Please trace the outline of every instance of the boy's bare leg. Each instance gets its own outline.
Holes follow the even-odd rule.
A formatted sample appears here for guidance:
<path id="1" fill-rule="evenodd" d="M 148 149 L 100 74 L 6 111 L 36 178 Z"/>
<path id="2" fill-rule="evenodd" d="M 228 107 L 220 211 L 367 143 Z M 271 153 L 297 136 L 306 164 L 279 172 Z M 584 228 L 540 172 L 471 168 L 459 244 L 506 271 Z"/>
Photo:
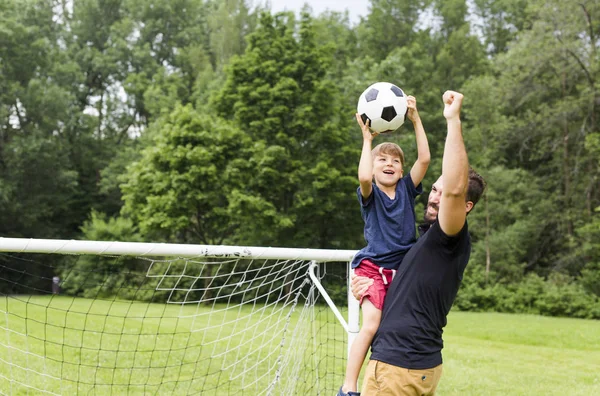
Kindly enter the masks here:
<path id="1" fill-rule="evenodd" d="M 381 319 L 382 311 L 378 309 L 369 301 L 367 296 L 363 301 L 361 309 L 363 319 L 361 328 L 351 347 L 347 365 L 345 380 L 342 390 L 346 393 L 350 391 L 357 392 L 357 381 L 368 350 L 369 349 L 373 338 L 378 328 Z"/>

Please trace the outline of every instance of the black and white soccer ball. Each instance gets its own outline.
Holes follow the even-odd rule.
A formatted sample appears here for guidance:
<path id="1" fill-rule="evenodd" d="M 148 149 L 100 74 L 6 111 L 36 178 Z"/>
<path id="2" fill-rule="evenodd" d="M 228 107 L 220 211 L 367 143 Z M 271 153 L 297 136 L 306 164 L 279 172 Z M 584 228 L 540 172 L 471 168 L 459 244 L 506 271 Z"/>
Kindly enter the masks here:
<path id="1" fill-rule="evenodd" d="M 400 127 L 404 122 L 407 111 L 407 105 L 406 96 L 400 88 L 393 84 L 386 82 L 377 82 L 369 86 L 360 96 L 357 108 L 358 113 L 366 125 L 368 119 L 370 128 L 373 132 L 385 133 L 394 131 Z"/>

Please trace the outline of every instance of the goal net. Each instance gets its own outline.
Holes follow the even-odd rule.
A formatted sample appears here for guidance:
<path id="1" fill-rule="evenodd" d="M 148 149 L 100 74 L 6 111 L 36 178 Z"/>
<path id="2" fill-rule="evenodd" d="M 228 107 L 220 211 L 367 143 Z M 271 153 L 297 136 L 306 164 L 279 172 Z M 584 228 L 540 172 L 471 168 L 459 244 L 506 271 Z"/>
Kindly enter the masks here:
<path id="1" fill-rule="evenodd" d="M 131 243 L 121 242 L 73 241 L 0 238 L 0 394 L 76 394 L 97 395 L 124 394 L 207 395 L 250 394 L 263 395 L 334 394 L 342 383 L 349 342 L 358 331 L 358 305 L 348 294 L 348 264 L 356 251 Z"/>

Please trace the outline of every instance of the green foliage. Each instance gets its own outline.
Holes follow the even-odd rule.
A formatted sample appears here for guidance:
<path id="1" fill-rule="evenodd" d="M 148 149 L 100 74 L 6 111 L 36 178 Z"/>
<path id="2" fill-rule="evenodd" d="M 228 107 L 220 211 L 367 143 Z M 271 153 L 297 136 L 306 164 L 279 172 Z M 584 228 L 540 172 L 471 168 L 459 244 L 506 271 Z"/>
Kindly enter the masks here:
<path id="1" fill-rule="evenodd" d="M 221 244 L 231 239 L 240 222 L 229 209 L 231 197 L 238 191 L 245 188 L 244 183 L 249 174 L 247 152 L 252 147 L 245 135 L 224 121 L 196 111 L 189 105 L 184 107 L 179 107 L 165 120 L 159 121 L 154 127 L 156 131 L 151 145 L 145 148 L 140 159 L 129 167 L 122 188 L 124 204 L 123 213 L 135 220 L 144 235 L 186 242 L 193 241 L 204 244 Z"/>
<path id="2" fill-rule="evenodd" d="M 120 241 L 141 242 L 141 241 L 138 231 L 131 220 L 123 218 L 108 218 L 100 212 L 92 211 L 91 214 L 90 219 L 85 222 L 81 228 L 82 234 L 86 240 L 109 241 Z"/>
<path id="3" fill-rule="evenodd" d="M 331 66 L 328 71 L 328 75 L 335 81 L 338 81 L 346 76 L 346 68 L 349 62 L 357 58 L 358 48 L 358 42 L 356 30 L 351 27 L 347 14 L 343 14 L 335 12 L 327 12 L 314 19 L 315 41 L 330 51 L 333 57 L 333 61 Z M 342 90 L 346 87 L 338 87 Z"/>
<path id="4" fill-rule="evenodd" d="M 595 211 L 591 221 L 577 230 L 577 235 L 582 242 L 579 257 L 580 262 L 583 263 L 581 273 L 580 281 L 586 290 L 600 297 L 600 210 L 599 206 Z"/>
<path id="5" fill-rule="evenodd" d="M 436 57 L 437 69 L 437 83 L 449 88 L 456 87 L 462 87 L 464 83 L 474 76 L 482 75 L 488 71 L 488 62 L 485 56 L 485 51 L 478 38 L 470 33 L 470 26 L 465 23 L 458 28 L 450 33 L 446 41 Z"/>
<path id="6" fill-rule="evenodd" d="M 384 59 L 394 48 L 406 46 L 416 38 L 417 25 L 420 15 L 428 6 L 431 0 L 420 0 L 416 1 L 398 0 L 371 0 L 370 6 L 371 10 L 364 21 L 357 29 L 359 40 L 359 50 L 357 54 L 370 56 L 377 61 Z"/>
<path id="7" fill-rule="evenodd" d="M 11 142 L 3 147 L 1 152 L 4 168 L 0 169 L 2 192 L 0 196 L 0 233 L 5 236 L 24 237 L 40 237 L 53 238 L 63 235 L 64 230 L 73 226 L 72 219 L 68 218 L 72 210 L 71 201 L 77 190 L 77 174 L 71 170 L 69 160 L 62 155 L 64 149 L 60 141 L 52 137 L 46 137 L 33 134 L 14 137 Z"/>
<path id="8" fill-rule="evenodd" d="M 476 20 L 478 21 L 477 28 L 482 32 L 488 52 L 492 54 L 499 54 L 507 51 L 511 42 L 517 37 L 518 33 L 529 27 L 532 16 L 529 11 L 531 2 L 524 0 L 474 0 Z"/>
<path id="9" fill-rule="evenodd" d="M 562 276 L 558 273 L 554 273 L 549 280 L 548 285 L 544 293 L 536 302 L 540 314 L 551 316 L 563 316 L 583 318 L 591 318 L 600 319 L 597 315 L 599 302 L 598 298 L 585 292 L 584 288 L 580 284 L 574 283 L 570 277 Z"/>
<path id="10" fill-rule="evenodd" d="M 581 283 L 585 289 L 589 292 L 593 293 L 600 298 L 600 265 L 597 261 L 596 263 L 588 263 L 585 267 L 581 272 Z"/>
<path id="11" fill-rule="evenodd" d="M 539 314 L 549 316 L 559 316 L 583 318 L 600 319 L 600 299 L 586 291 L 582 285 L 574 281 L 571 277 L 554 273 L 547 281 L 535 274 L 530 273 L 519 282 L 506 285 L 494 284 L 483 285 L 467 278 L 461 287 L 454 305 L 457 309 L 467 311 L 491 311 L 513 313 Z M 481 270 L 478 277 L 482 278 Z"/>
<path id="12" fill-rule="evenodd" d="M 140 276 L 145 274 L 147 264 L 137 259 L 125 256 L 113 257 L 106 257 L 95 255 L 84 255 L 78 257 L 74 264 L 70 264 L 70 258 L 65 258 L 60 275 L 62 292 L 71 295 L 89 298 L 105 298 L 114 297 L 122 299 L 133 299 L 144 300 L 152 296 L 153 289 L 139 289 L 139 282 Z M 93 211 L 89 219 L 84 224 L 81 229 L 83 238 L 87 240 L 108 241 L 121 241 L 138 242 L 142 239 L 131 220 L 122 218 L 108 218 L 102 214 Z"/>
<path id="13" fill-rule="evenodd" d="M 495 166 L 487 170 L 481 171 L 488 184 L 486 195 L 477 205 L 469 217 L 469 223 L 474 242 L 473 251 L 469 266 L 485 266 L 488 254 L 490 262 L 490 278 L 493 282 L 508 283 L 520 281 L 525 271 L 540 267 L 546 263 L 539 262 L 541 257 L 548 257 L 547 247 L 538 242 L 544 238 L 549 222 L 545 214 L 554 210 L 551 199 L 543 194 L 539 180 L 524 170 L 510 170 L 500 166 Z"/>
<path id="14" fill-rule="evenodd" d="M 544 279 L 533 273 L 529 273 L 523 278 L 521 282 L 510 285 L 506 289 L 505 297 L 499 301 L 498 310 L 502 312 L 514 313 L 541 314 L 538 303 L 543 298 L 543 294 L 547 286 Z"/>
<path id="15" fill-rule="evenodd" d="M 288 246 L 343 247 L 357 235 L 342 235 L 348 223 L 347 213 L 352 213 L 356 183 L 354 174 L 358 154 L 356 149 L 348 147 L 349 137 L 343 133 L 349 119 L 340 114 L 335 85 L 325 77 L 332 59 L 326 48 L 316 45 L 313 19 L 305 14 L 299 24 L 297 37 L 293 28 L 295 21 L 284 14 L 273 17 L 265 13 L 261 17 L 258 29 L 248 37 L 249 44 L 245 53 L 231 62 L 224 87 L 213 100 L 218 115 L 234 120 L 252 139 L 254 147 L 250 163 L 256 171 L 252 178 L 247 179 L 244 194 L 234 196 L 239 217 L 247 219 L 238 230 L 243 242 L 262 245 L 278 244 Z M 357 215 L 354 224 L 358 225 L 361 218 Z"/>

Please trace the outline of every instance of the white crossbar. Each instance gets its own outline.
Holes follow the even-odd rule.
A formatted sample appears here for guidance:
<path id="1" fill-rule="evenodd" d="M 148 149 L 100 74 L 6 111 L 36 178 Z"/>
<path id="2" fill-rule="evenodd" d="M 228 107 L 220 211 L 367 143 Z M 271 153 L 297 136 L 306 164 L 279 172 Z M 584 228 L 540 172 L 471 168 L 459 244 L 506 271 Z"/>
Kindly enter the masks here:
<path id="1" fill-rule="evenodd" d="M 311 249 L 267 247 L 248 247 L 242 246 L 208 245 L 152 243 L 128 242 L 96 241 L 61 240 L 50 239 L 0 238 L 0 251 L 7 252 L 34 253 L 90 254 L 101 255 L 159 256 L 202 257 L 219 257 L 223 258 L 230 257 L 254 259 L 310 260 L 321 262 L 341 261 L 346 262 L 351 261 L 357 250 Z"/>

